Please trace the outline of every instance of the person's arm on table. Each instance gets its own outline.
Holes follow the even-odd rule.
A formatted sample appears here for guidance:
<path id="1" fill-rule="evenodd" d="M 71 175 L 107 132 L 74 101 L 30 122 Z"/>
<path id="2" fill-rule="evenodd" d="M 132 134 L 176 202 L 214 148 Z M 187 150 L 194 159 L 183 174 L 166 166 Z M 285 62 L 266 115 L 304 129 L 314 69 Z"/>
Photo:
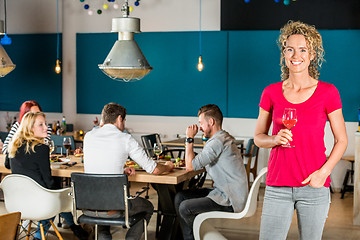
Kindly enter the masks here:
<path id="1" fill-rule="evenodd" d="M 131 176 L 135 175 L 135 168 L 133 167 L 127 167 L 125 168 L 124 169 L 124 174 L 128 175 L 126 176 Z"/>
<path id="2" fill-rule="evenodd" d="M 156 167 L 152 173 L 153 174 L 157 174 L 155 175 L 161 174 L 165 172 L 168 172 L 173 171 L 174 167 L 175 167 L 174 165 L 171 161 L 168 161 L 164 164 L 162 164 L 158 163 Z"/>
<path id="3" fill-rule="evenodd" d="M 175 166 L 174 165 L 171 161 L 164 163 L 166 164 L 155 163 L 154 160 L 150 159 L 145 152 L 143 148 L 139 146 L 138 142 L 132 137 L 129 141 L 129 147 L 130 151 L 129 154 L 130 158 L 134 160 L 137 163 L 144 169 L 149 173 L 154 174 L 161 174 L 165 172 L 169 172 L 173 170 Z M 153 168 L 154 164 L 157 166 Z M 151 169 L 149 169 L 149 166 L 151 166 Z"/>
<path id="4" fill-rule="evenodd" d="M 319 188 L 323 186 L 327 178 L 331 173 L 336 164 L 339 162 L 345 151 L 347 147 L 347 143 L 348 141 L 346 131 L 345 124 L 342 112 L 342 109 L 338 109 L 329 114 L 328 115 L 329 122 L 334 136 L 334 146 L 326 163 L 318 170 L 314 172 L 307 178 L 302 182 L 304 184 L 309 183 L 310 186 Z"/>

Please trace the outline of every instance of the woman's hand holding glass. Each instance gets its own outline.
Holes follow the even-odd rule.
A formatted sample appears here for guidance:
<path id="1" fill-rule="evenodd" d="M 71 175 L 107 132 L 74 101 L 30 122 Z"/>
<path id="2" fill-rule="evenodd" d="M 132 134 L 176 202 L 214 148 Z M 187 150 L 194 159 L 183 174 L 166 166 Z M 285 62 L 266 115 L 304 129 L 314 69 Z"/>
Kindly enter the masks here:
<path id="1" fill-rule="evenodd" d="M 282 129 L 277 133 L 279 134 L 275 135 L 275 144 L 278 145 L 285 145 L 289 143 L 289 141 L 291 141 L 293 140 L 292 137 L 293 136 L 291 131 L 287 129 Z"/>

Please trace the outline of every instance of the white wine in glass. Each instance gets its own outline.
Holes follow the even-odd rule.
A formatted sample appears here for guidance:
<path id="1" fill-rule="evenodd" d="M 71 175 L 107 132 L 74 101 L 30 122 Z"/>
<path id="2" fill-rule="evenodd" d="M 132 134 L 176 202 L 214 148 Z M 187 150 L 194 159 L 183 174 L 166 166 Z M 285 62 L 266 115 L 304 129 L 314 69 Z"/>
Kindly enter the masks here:
<path id="1" fill-rule="evenodd" d="M 49 143 L 50 155 L 50 157 L 53 152 L 55 148 L 54 141 L 50 141 Z"/>
<path id="2" fill-rule="evenodd" d="M 162 145 L 158 143 L 155 143 L 154 146 L 153 151 L 156 156 L 157 156 L 157 160 L 159 160 L 159 156 L 160 156 L 163 150 L 162 149 Z"/>

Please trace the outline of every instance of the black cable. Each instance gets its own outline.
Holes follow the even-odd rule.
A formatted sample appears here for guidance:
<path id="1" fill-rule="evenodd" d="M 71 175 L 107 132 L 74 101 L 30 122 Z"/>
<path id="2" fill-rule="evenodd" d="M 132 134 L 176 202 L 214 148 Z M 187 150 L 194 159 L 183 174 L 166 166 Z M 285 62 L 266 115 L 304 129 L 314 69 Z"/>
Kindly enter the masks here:
<path id="1" fill-rule="evenodd" d="M 4 0 L 4 11 L 5 15 L 4 18 L 5 16 L 4 27 L 4 32 L 7 33 L 7 21 L 6 6 L 6 0 Z"/>

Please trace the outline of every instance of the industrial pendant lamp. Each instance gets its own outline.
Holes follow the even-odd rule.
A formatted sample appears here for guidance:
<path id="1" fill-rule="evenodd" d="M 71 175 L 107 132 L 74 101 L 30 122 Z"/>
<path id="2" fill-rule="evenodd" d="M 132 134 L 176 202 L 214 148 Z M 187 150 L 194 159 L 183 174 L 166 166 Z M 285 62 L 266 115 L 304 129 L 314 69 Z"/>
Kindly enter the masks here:
<path id="1" fill-rule="evenodd" d="M 11 59 L 10 58 L 6 52 L 2 45 L 9 44 L 11 43 L 11 39 L 7 36 L 6 31 L 6 1 L 4 0 L 5 21 L 5 23 L 4 25 L 4 21 L 0 20 L 0 34 L 2 35 L 4 34 L 5 36 L 1 39 L 0 50 L 0 77 L 3 77 L 15 69 L 16 65 L 12 63 Z"/>
<path id="2" fill-rule="evenodd" d="M 103 64 L 98 64 L 99 67 L 106 75 L 115 80 L 126 82 L 133 82 L 141 79 L 149 73 L 153 68 L 150 66 L 142 52 L 134 39 L 134 33 L 140 33 L 140 18 L 133 18 L 129 17 L 129 11 L 128 0 L 126 0 L 121 10 L 124 17 L 114 18 L 112 20 L 112 32 L 118 32 L 118 38 L 105 60 Z"/>

